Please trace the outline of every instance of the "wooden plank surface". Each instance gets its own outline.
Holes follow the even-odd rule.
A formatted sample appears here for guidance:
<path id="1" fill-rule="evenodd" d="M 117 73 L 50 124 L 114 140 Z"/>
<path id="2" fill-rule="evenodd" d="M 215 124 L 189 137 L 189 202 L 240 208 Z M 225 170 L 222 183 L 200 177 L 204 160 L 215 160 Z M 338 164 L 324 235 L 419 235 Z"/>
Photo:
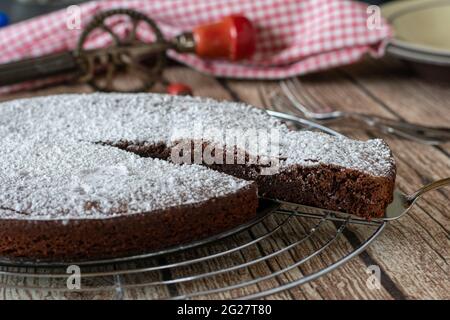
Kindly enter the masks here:
<path id="1" fill-rule="evenodd" d="M 449 191 L 445 189 L 425 195 L 407 216 L 398 221 L 389 223 L 384 232 L 366 251 L 338 269 L 309 283 L 272 296 L 271 299 L 450 299 L 449 259 L 450 255 Z M 431 125 L 450 126 L 450 84 L 437 84 L 417 77 L 405 66 L 393 60 L 386 59 L 376 62 L 369 60 L 357 65 L 302 77 L 300 95 L 303 103 L 324 107 L 331 106 L 339 110 L 364 112 Z M 386 140 L 393 150 L 398 168 L 397 186 L 404 192 L 412 192 L 425 183 L 441 178 L 450 176 L 450 144 L 437 147 L 415 143 L 382 134 L 366 128 L 358 129 L 340 126 L 338 130 L 351 137 L 361 139 L 380 137 Z M 218 80 L 183 67 L 173 66 L 167 70 L 165 76 L 168 80 L 188 83 L 193 89 L 195 95 L 211 97 L 221 100 L 243 101 L 259 107 L 294 113 L 294 109 L 286 105 L 271 105 L 271 97 L 281 91 L 277 82 Z M 194 290 L 201 291 L 207 288 L 218 288 L 269 274 L 290 265 L 307 253 L 294 250 L 269 261 L 250 267 L 233 274 L 212 279 L 204 279 L 191 284 L 178 284 L 169 288 L 141 288 L 127 292 L 125 298 L 145 299 L 160 296 L 161 292 L 168 296 L 185 294 Z M 285 246 L 312 227 L 296 220 L 281 231 L 283 236 L 272 238 L 260 245 L 233 256 L 233 260 L 217 259 L 206 264 L 177 269 L 175 273 L 156 276 L 144 275 L 132 281 L 153 281 L 164 278 L 178 278 L 194 273 L 209 271 L 256 259 Z M 371 233 L 367 228 L 356 227 L 346 231 L 340 241 L 318 258 L 284 275 L 235 292 L 220 294 L 213 297 L 226 298 L 253 293 L 287 283 L 324 267 L 350 250 Z M 112 298 L 115 294 L 89 294 L 69 295 L 32 291 L 0 289 L 0 298 Z M 5 96 L 0 99 L 7 99 L 67 92 L 91 92 L 89 87 L 82 85 L 62 85 L 36 91 Z M 367 268 L 372 265 L 380 266 L 381 272 L 381 288 L 373 290 L 368 288 L 366 282 L 368 278 Z M 236 241 L 250 241 L 269 230 L 271 226 L 261 226 Z M 336 226 L 328 225 L 322 229 L 324 237 L 335 232 Z M 227 246 L 219 244 L 214 250 L 224 250 Z M 159 87 L 153 90 L 161 92 L 163 88 Z M 212 252 L 195 252 L 201 255 Z M 313 250 L 314 242 L 308 248 Z"/>

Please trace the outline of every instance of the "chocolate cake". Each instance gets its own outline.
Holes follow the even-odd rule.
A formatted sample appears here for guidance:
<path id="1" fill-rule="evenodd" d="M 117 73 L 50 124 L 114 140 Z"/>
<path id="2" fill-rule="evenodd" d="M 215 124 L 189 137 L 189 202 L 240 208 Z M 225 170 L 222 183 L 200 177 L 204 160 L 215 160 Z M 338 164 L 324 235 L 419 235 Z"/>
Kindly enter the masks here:
<path id="1" fill-rule="evenodd" d="M 242 104 L 197 98 L 146 94 L 90 94 L 86 95 L 64 95 L 11 101 L 0 105 L 0 257 L 66 261 L 107 258 L 141 253 L 203 238 L 241 224 L 255 216 L 259 196 L 346 212 L 365 217 L 380 217 L 392 199 L 395 176 L 395 165 L 389 147 L 381 140 L 357 141 L 308 131 L 294 132 L 261 110 Z M 261 140 L 271 140 L 264 149 Z M 210 154 L 214 161 L 200 156 Z"/>

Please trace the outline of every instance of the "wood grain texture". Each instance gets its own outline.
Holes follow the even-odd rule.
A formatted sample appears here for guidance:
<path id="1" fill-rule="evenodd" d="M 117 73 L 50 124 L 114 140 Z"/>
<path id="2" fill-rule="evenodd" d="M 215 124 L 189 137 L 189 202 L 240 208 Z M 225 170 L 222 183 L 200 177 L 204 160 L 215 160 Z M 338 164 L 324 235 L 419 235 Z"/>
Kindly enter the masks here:
<path id="1" fill-rule="evenodd" d="M 384 233 L 365 252 L 338 269 L 307 284 L 273 295 L 270 299 L 450 299 L 449 261 L 450 257 L 450 202 L 448 188 L 425 195 L 404 219 L 388 224 Z M 301 78 L 301 89 L 299 93 L 303 103 L 323 108 L 329 106 L 339 110 L 366 112 L 392 118 L 431 125 L 450 126 L 450 85 L 433 83 L 416 77 L 402 64 L 390 59 L 375 62 L 369 59 L 363 63 Z M 121 297 L 115 291 L 104 293 L 62 293 L 0 288 L 0 298 L 43 299 L 88 299 L 109 298 L 146 299 L 164 296 L 182 295 L 189 292 L 222 287 L 264 276 L 282 269 L 299 260 L 313 250 L 317 244 L 336 232 L 337 225 L 328 223 L 320 228 L 316 241 L 307 242 L 300 250 L 296 248 L 274 258 L 222 276 L 168 286 L 152 286 L 127 290 Z M 359 139 L 381 137 L 387 141 L 394 153 L 398 168 L 397 186 L 403 192 L 412 192 L 423 184 L 450 175 L 450 144 L 438 147 L 428 146 L 392 137 L 364 128 L 345 127 L 341 126 L 335 127 L 348 136 Z M 165 77 L 170 81 L 184 82 L 191 86 L 195 95 L 211 97 L 216 99 L 243 101 L 261 108 L 268 108 L 292 113 L 296 110 L 285 104 L 271 104 L 272 94 L 281 92 L 276 82 L 218 80 L 183 67 L 175 66 L 166 70 Z M 193 274 L 217 270 L 260 258 L 296 241 L 300 235 L 307 233 L 316 221 L 305 221 L 294 219 L 274 237 L 233 255 L 231 259 L 218 258 L 203 264 L 196 264 L 177 269 L 171 272 L 149 273 L 121 277 L 123 283 L 152 282 L 164 279 L 175 279 Z M 349 252 L 371 232 L 365 227 L 355 226 L 348 230 L 320 256 L 282 275 L 245 288 L 210 296 L 206 298 L 231 298 L 275 287 L 293 281 L 322 268 Z M 82 85 L 62 85 L 36 91 L 3 96 L 0 100 L 68 92 L 91 92 L 89 87 Z M 381 289 L 369 290 L 366 284 L 368 278 L 367 269 L 369 265 L 378 265 L 382 271 Z M 271 229 L 273 225 L 262 225 L 231 240 L 240 243 L 251 241 Z M 200 248 L 185 254 L 192 258 L 225 250 L 229 244 L 220 243 L 210 248 Z M 163 263 L 177 262 L 186 256 L 170 256 Z M 163 92 L 163 88 L 159 85 L 154 91 Z M 48 286 L 58 285 L 50 280 Z M 110 283 L 114 284 L 114 279 L 105 279 Z M 25 278 L 21 283 L 33 281 Z"/>
<path id="2" fill-rule="evenodd" d="M 448 84 L 434 84 L 414 77 L 409 71 L 394 61 L 386 60 L 379 62 L 367 60 L 363 64 L 303 77 L 300 81 L 302 85 L 300 95 L 304 97 L 303 104 L 316 104 L 323 108 L 330 106 L 338 110 L 363 112 L 430 125 L 447 126 L 450 122 L 450 107 L 448 103 Z M 382 267 L 386 277 L 391 278 L 386 284 L 386 290 L 391 289 L 393 298 L 450 298 L 449 258 L 450 248 L 449 241 L 450 213 L 448 208 L 450 203 L 448 189 L 426 195 L 408 215 L 399 221 L 390 224 L 384 235 L 372 245 L 367 252 L 370 261 Z M 362 139 L 381 137 L 387 141 L 394 153 L 398 168 L 397 184 L 400 190 L 410 193 L 422 185 L 441 178 L 450 176 L 450 160 L 448 156 L 449 144 L 438 147 L 428 146 L 391 137 L 377 132 L 338 127 L 342 132 L 351 137 Z M 230 80 L 228 86 L 243 100 L 250 103 L 263 104 L 261 96 L 269 96 L 279 89 L 276 85 L 270 85 Z M 273 105 L 268 107 L 275 109 L 281 108 Z M 296 112 L 292 107 L 288 112 Z M 380 62 L 384 68 L 380 68 Z"/>

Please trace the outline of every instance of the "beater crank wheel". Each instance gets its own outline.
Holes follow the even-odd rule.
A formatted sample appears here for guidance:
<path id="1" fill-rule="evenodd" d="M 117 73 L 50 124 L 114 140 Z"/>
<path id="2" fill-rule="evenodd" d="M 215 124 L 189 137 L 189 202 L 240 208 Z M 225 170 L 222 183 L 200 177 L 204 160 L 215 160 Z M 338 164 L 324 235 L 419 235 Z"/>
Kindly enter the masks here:
<path id="1" fill-rule="evenodd" d="M 109 92 L 117 91 L 122 92 L 136 92 L 145 91 L 152 87 L 161 76 L 166 61 L 165 52 L 169 45 L 165 40 L 163 34 L 154 21 L 142 13 L 129 9 L 113 9 L 101 13 L 95 16 L 80 36 L 75 53 L 84 72 L 80 80 L 89 83 L 95 90 Z M 112 39 L 112 44 L 105 48 L 93 49 L 85 49 L 89 38 L 99 30 L 108 33 Z M 132 30 L 121 37 L 106 21 L 114 16 L 126 16 L 131 20 Z M 153 43 L 147 43 L 137 39 L 139 25 L 145 25 L 153 32 L 155 39 Z M 127 84 L 126 88 L 120 87 L 119 75 L 124 75 L 134 81 L 121 81 Z"/>

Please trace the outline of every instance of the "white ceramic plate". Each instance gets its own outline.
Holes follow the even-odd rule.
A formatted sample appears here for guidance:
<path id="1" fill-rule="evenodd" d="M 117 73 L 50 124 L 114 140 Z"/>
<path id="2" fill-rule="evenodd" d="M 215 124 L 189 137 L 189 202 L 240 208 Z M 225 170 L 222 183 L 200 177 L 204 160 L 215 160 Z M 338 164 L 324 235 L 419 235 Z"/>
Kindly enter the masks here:
<path id="1" fill-rule="evenodd" d="M 450 66 L 450 0 L 398 0 L 382 6 L 382 14 L 394 28 L 395 36 L 390 42 L 387 49 L 389 53 L 406 60 L 425 63 L 429 64 Z"/>

